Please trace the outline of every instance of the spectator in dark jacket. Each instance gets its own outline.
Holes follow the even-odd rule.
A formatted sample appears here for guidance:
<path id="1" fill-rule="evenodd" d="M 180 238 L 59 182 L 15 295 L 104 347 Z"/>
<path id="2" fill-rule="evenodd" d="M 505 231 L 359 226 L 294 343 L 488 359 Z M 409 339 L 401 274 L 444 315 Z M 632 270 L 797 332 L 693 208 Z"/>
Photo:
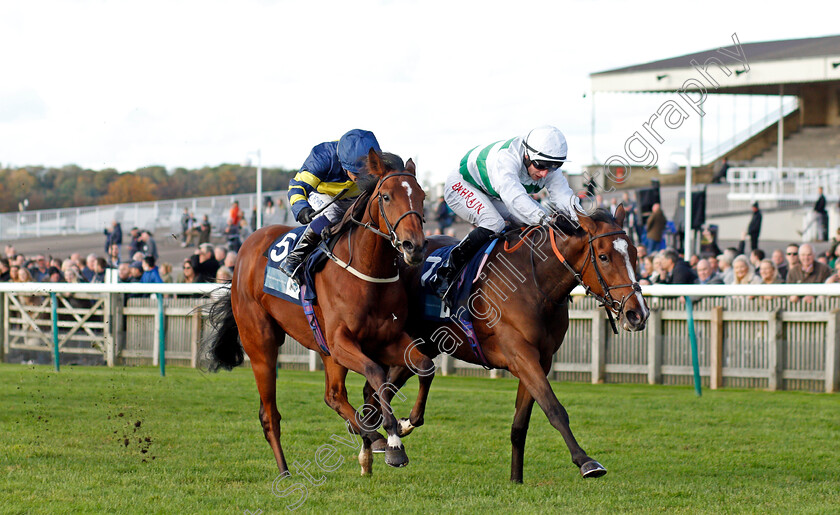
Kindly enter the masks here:
<path id="1" fill-rule="evenodd" d="M 703 229 L 701 234 L 700 251 L 700 255 L 709 254 L 716 256 L 721 254 L 722 252 L 717 242 L 717 226 L 710 226 Z"/>
<path id="2" fill-rule="evenodd" d="M 665 277 L 660 279 L 660 284 L 695 284 L 697 281 L 697 276 L 688 264 L 680 258 L 676 251 L 672 249 L 665 249 L 661 255 L 661 268 L 666 273 Z"/>
<path id="3" fill-rule="evenodd" d="M 747 229 L 747 232 L 750 238 L 751 250 L 757 249 L 759 236 L 761 229 L 762 219 L 762 215 L 757 202 L 752 203 L 753 214 Z"/>
<path id="4" fill-rule="evenodd" d="M 145 255 L 143 256 L 149 256 L 154 257 L 156 261 L 159 257 L 156 243 L 149 230 L 143 230 L 140 237 L 141 245 L 140 251 Z"/>
<path id="5" fill-rule="evenodd" d="M 108 254 L 111 246 L 115 244 L 121 247 L 123 238 L 121 226 L 119 222 L 114 219 L 111 224 L 111 228 L 110 232 L 107 228 L 104 231 L 105 237 L 106 235 L 104 246 L 105 244 L 105 253 Z"/>
<path id="6" fill-rule="evenodd" d="M 828 241 L 828 213 L 826 209 L 826 199 L 823 193 L 823 187 L 818 187 L 818 198 L 813 209 L 815 211 L 820 230 L 819 235 L 819 241 Z"/>
<path id="7" fill-rule="evenodd" d="M 783 251 L 779 249 L 775 249 L 771 255 L 771 260 L 776 267 L 779 276 L 783 283 L 786 279 L 789 269 L 788 264 L 785 258 Z"/>
<path id="8" fill-rule="evenodd" d="M 208 243 L 200 245 L 197 253 L 190 257 L 190 263 L 198 278 L 198 282 L 214 282 L 216 274 L 220 265 L 214 256 L 214 246 Z"/>
<path id="9" fill-rule="evenodd" d="M 140 231 L 136 226 L 130 230 L 130 234 L 129 251 L 128 253 L 129 259 L 142 249 L 142 244 Z"/>
<path id="10" fill-rule="evenodd" d="M 5 258 L 0 258 L 0 282 L 10 282 L 11 280 L 10 268 L 10 264 L 8 259 L 4 257 Z"/>

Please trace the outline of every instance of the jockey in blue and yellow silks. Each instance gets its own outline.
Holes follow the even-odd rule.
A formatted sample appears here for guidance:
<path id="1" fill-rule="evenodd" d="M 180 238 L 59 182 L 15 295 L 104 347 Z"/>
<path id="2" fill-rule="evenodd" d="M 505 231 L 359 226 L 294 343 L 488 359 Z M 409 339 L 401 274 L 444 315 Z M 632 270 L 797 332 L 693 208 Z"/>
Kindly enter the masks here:
<path id="1" fill-rule="evenodd" d="M 306 257 L 320 242 L 322 231 L 339 221 L 352 202 L 361 193 L 355 183 L 357 176 L 364 167 L 366 159 L 370 150 L 382 152 L 373 132 L 357 129 L 353 129 L 342 136 L 339 141 L 325 142 L 315 146 L 294 178 L 290 181 L 288 195 L 290 206 L 297 221 L 308 226 L 294 249 L 286 258 L 281 266 L 281 270 L 293 279 L 297 280 L 297 270 Z M 330 203 L 339 193 L 342 197 L 327 207 L 315 217 L 316 210 Z"/>

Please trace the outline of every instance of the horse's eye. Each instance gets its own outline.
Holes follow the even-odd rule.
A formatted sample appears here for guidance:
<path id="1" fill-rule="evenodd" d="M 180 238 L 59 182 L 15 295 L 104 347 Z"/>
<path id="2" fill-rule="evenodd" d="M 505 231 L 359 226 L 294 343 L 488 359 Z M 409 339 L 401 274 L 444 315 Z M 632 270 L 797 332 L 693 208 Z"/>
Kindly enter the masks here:
<path id="1" fill-rule="evenodd" d="M 390 200 L 390 199 L 389 195 L 385 194 L 383 194 L 382 197 L 384 202 L 389 202 Z"/>
<path id="2" fill-rule="evenodd" d="M 599 255 L 599 259 L 604 263 L 606 263 L 609 261 L 607 255 L 603 254 Z"/>

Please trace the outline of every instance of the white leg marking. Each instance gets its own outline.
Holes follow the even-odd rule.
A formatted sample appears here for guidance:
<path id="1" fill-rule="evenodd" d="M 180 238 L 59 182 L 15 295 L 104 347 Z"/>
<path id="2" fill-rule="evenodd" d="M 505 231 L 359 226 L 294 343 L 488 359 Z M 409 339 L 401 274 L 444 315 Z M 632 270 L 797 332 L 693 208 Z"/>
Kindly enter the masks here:
<path id="1" fill-rule="evenodd" d="M 402 431 L 404 432 L 414 427 L 411 424 L 409 419 L 400 419 L 398 422 Z"/>
<path id="2" fill-rule="evenodd" d="M 412 190 L 412 189 L 407 181 L 402 181 L 401 184 L 406 188 L 407 192 L 409 198 L 410 210 L 413 210 L 413 206 L 411 198 Z"/>
<path id="3" fill-rule="evenodd" d="M 624 258 L 629 277 L 632 283 L 637 283 L 635 273 L 629 259 L 628 244 L 626 240 L 622 239 L 617 239 L 613 241 L 613 245 L 616 251 L 620 253 Z M 640 292 L 635 292 L 636 298 L 643 310 L 645 310 L 645 304 L 642 296 Z"/>
<path id="4" fill-rule="evenodd" d="M 392 435 L 388 437 L 387 443 L 389 447 L 393 447 L 397 448 L 402 446 L 401 440 L 399 436 L 396 435 Z"/>

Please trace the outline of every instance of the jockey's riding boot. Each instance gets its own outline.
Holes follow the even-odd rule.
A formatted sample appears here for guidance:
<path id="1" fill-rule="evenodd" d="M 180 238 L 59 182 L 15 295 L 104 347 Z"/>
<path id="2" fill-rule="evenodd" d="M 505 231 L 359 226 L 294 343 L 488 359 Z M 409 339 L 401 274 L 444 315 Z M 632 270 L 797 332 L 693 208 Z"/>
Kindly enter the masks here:
<path id="1" fill-rule="evenodd" d="M 299 284 L 302 282 L 299 280 L 301 269 L 301 265 L 305 260 L 308 255 L 321 241 L 321 235 L 315 231 L 311 227 L 307 227 L 294 249 L 290 252 L 281 265 L 280 270 Z"/>
<path id="2" fill-rule="evenodd" d="M 448 294 L 452 284 L 456 282 L 458 276 L 462 269 L 479 249 L 494 236 L 494 232 L 488 229 L 482 227 L 478 227 L 472 231 L 459 243 L 452 250 L 447 261 L 438 270 L 432 285 L 437 295 L 446 302 L 447 306 L 452 307 L 450 304 L 452 295 Z"/>

